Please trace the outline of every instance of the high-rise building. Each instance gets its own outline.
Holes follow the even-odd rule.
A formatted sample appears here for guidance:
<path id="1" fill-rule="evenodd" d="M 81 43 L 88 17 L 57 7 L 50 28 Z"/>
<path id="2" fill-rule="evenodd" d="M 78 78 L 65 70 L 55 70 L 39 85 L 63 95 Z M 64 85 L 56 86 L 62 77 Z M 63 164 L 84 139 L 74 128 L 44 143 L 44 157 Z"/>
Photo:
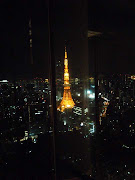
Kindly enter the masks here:
<path id="1" fill-rule="evenodd" d="M 64 66 L 64 91 L 62 100 L 60 104 L 57 109 L 61 111 L 62 112 L 66 109 L 71 109 L 73 108 L 75 104 L 72 98 L 70 87 L 69 78 L 68 63 L 68 61 L 66 48 L 65 46 L 65 51 Z"/>

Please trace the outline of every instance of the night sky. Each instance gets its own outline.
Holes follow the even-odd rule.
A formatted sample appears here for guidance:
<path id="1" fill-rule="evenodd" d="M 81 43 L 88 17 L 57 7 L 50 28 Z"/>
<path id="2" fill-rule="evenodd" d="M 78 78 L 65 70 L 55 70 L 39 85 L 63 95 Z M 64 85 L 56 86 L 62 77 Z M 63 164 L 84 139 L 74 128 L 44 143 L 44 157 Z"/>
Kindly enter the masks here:
<path id="1" fill-rule="evenodd" d="M 78 76 L 78 74 L 86 75 L 88 72 L 88 66 L 90 71 L 94 71 L 92 65 L 95 60 L 95 53 L 98 57 L 98 68 L 99 72 L 134 72 L 135 60 L 135 34 L 134 36 L 135 28 L 135 3 L 129 2 L 125 0 L 115 0 L 111 1 L 101 0 L 88 0 L 88 2 L 83 0 L 55 0 L 54 35 L 54 43 L 55 61 L 62 60 L 63 62 L 64 54 L 65 39 L 67 42 L 67 46 L 70 71 L 72 77 Z M 6 0 L 0 2 L 0 15 L 1 19 L 0 40 L 0 56 L 1 60 L 0 71 L 0 77 L 17 77 L 20 73 L 23 77 L 27 72 L 31 72 L 28 62 L 29 60 L 28 39 L 28 24 L 29 18 L 31 15 L 32 22 L 33 44 L 33 61 L 34 59 L 33 71 L 34 75 L 48 77 L 49 70 L 48 51 L 48 19 L 47 0 L 41 0 L 25 1 L 27 0 L 13 1 Z M 103 33 L 102 37 L 98 40 L 94 46 L 92 44 L 94 40 L 88 43 L 91 48 L 89 50 L 89 59 L 88 57 L 88 53 L 87 30 L 91 30 Z"/>
<path id="2" fill-rule="evenodd" d="M 112 72 L 110 73 L 116 72 L 129 73 L 129 72 L 133 73 L 135 72 L 134 68 L 135 64 L 135 3 L 134 1 L 122 0 L 118 0 L 108 1 L 104 0 L 98 1 L 99 0 L 95 0 L 93 1 L 88 1 L 89 3 L 88 23 L 89 29 L 94 31 L 101 32 L 103 33 L 101 37 L 96 42 L 95 46 L 93 48 L 93 41 L 95 40 L 90 40 L 89 43 L 92 50 L 92 52 L 89 52 L 89 63 L 91 60 L 92 64 L 96 57 L 92 54 L 94 50 L 98 57 L 98 68 L 97 68 L 99 72 L 108 72 L 106 73 Z M 92 68 L 90 67 L 93 72 L 93 66 Z"/>
<path id="3" fill-rule="evenodd" d="M 29 59 L 28 40 L 28 24 L 29 18 L 31 15 L 32 23 L 33 51 L 33 59 L 34 63 L 33 68 L 34 74 L 40 76 L 48 77 L 49 70 L 48 51 L 48 17 L 47 0 L 36 0 L 29 3 L 26 1 L 4 1 L 1 4 L 1 15 L 2 19 L 1 26 L 2 27 L 0 36 L 1 44 L 0 55 L 1 53 L 1 64 L 0 71 L 2 77 L 11 76 L 25 75 L 29 71 L 29 67 L 28 63 Z M 55 60 L 58 61 L 59 60 L 64 61 L 64 52 L 65 40 L 66 40 L 69 62 L 70 69 L 72 76 L 77 76 L 80 68 L 85 69 L 84 58 L 87 62 L 87 10 L 86 12 L 87 7 L 85 3 L 81 0 L 74 0 L 76 1 L 68 0 L 59 0 L 55 1 L 54 22 L 54 44 Z"/>

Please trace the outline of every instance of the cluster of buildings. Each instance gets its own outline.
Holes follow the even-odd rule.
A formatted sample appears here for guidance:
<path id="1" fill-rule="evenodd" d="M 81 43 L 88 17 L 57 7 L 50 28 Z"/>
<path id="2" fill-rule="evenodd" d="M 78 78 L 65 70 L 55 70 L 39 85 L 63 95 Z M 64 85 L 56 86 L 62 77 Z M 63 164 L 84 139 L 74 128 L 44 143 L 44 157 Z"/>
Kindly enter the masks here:
<path id="1" fill-rule="evenodd" d="M 90 169 L 89 165 L 90 159 L 90 146 L 89 144 L 90 136 L 93 136 L 95 132 L 95 125 L 94 118 L 95 114 L 94 110 L 95 102 L 95 84 L 93 76 L 84 80 L 77 77 L 75 78 L 69 79 L 67 53 L 65 49 L 64 70 L 64 79 L 63 78 L 63 73 L 57 70 L 62 67 L 61 61 L 56 65 L 56 69 L 58 73 L 56 75 L 56 92 L 57 114 L 57 122 L 58 150 L 63 161 L 67 161 L 73 164 L 78 168 L 83 167 L 81 171 L 85 172 Z M 1 126 L 0 130 L 1 136 L 1 143 L 4 148 L 8 145 L 16 147 L 18 143 L 22 145 L 23 148 L 28 140 L 30 144 L 37 144 L 39 139 L 43 135 L 48 136 L 47 134 L 53 135 L 52 123 L 50 118 L 51 108 L 51 104 L 50 100 L 51 94 L 49 79 L 37 78 L 30 79 L 6 80 L 0 80 L 0 117 L 1 121 L 0 122 Z M 33 152 L 32 148 L 26 148 L 26 154 Z M 12 149 L 12 153 L 16 153 L 15 149 Z M 61 152 L 61 149 L 65 149 L 64 152 L 66 153 Z M 48 139 L 44 144 L 48 143 Z M 69 144 L 65 143 L 69 141 Z M 73 146 L 75 142 L 76 146 Z M 8 160 L 6 163 L 8 164 Z"/>
<path id="2" fill-rule="evenodd" d="M 47 105 L 49 100 L 48 82 L 45 80 L 40 79 L 42 78 L 36 78 L 32 80 L 22 80 L 12 81 L 4 80 L 0 81 L 0 91 L 1 95 L 0 100 L 1 125 L 2 141 L 9 141 L 8 136 L 8 134 L 12 134 L 12 136 L 10 136 L 10 141 L 15 142 L 16 142 L 18 135 L 21 141 L 28 139 L 28 137 L 32 137 L 33 140 L 35 135 L 37 138 L 37 134 L 46 132 L 47 130 L 47 124 L 49 117 L 49 106 Z M 22 135 L 17 134 L 17 131 L 20 132 L 22 131 Z M 28 135 L 23 135 L 26 134 Z"/>
<path id="3" fill-rule="evenodd" d="M 61 61 L 56 62 L 56 87 L 57 121 L 56 125 L 58 142 L 57 150 L 62 161 L 70 163 L 74 165 L 78 169 L 92 177 L 96 177 L 96 166 L 95 161 L 97 154 L 100 158 L 99 162 L 101 166 L 103 179 L 119 179 L 119 177 L 127 179 L 134 178 L 134 164 L 132 160 L 132 156 L 135 150 L 135 145 L 134 141 L 135 133 L 135 125 L 134 121 L 135 111 L 135 76 L 130 74 L 100 74 L 97 79 L 98 91 L 97 101 L 95 98 L 95 77 L 88 77 L 85 79 L 77 77 L 71 79 L 68 68 L 68 60 L 66 48 L 65 49 L 64 67 Z M 7 144 L 14 144 L 19 143 L 23 145 L 25 142 L 30 140 L 31 143 L 36 144 L 41 135 L 52 134 L 53 132 L 50 116 L 52 106 L 50 101 L 51 93 L 49 79 L 37 78 L 32 79 L 4 80 L 0 80 L 0 123 L 1 143 L 3 148 Z M 96 110 L 98 105 L 98 117 Z M 64 79 L 62 72 L 64 68 Z M 98 154 L 95 150 L 99 148 Z M 32 148 L 28 152 L 32 153 Z M 64 148 L 64 152 L 60 150 Z"/>
<path id="4" fill-rule="evenodd" d="M 98 135 L 100 146 L 98 146 L 101 158 L 101 168 L 103 173 L 103 177 L 107 179 L 133 179 L 135 178 L 133 158 L 133 154 L 135 150 L 134 136 L 135 125 L 134 121 L 135 109 L 135 101 L 134 90 L 135 84 L 134 79 L 132 74 L 105 74 L 99 76 L 98 80 L 99 110 L 99 115 L 101 115 L 99 118 L 99 129 Z M 108 104 L 105 108 L 105 101 Z M 106 110 L 106 113 L 103 117 L 103 114 Z"/>

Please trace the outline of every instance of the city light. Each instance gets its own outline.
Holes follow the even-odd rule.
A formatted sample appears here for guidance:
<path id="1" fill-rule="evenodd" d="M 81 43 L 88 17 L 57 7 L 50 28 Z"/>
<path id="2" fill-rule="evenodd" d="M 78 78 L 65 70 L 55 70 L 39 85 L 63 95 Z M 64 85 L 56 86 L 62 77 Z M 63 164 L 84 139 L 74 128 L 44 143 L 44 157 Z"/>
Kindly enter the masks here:
<path id="1" fill-rule="evenodd" d="M 0 83 L 6 83 L 10 81 L 7 80 L 1 80 Z"/>
<path id="2" fill-rule="evenodd" d="M 133 80 L 135 80 L 135 75 L 132 75 L 131 78 Z"/>
<path id="3" fill-rule="evenodd" d="M 96 98 L 95 97 L 95 93 L 91 93 L 90 95 L 89 93 L 89 98 L 92 99 Z"/>
<path id="4" fill-rule="evenodd" d="M 81 126 L 83 126 L 84 125 L 82 121 L 80 125 Z"/>
<path id="5" fill-rule="evenodd" d="M 87 90 L 87 94 L 90 94 L 92 92 L 89 90 Z"/>

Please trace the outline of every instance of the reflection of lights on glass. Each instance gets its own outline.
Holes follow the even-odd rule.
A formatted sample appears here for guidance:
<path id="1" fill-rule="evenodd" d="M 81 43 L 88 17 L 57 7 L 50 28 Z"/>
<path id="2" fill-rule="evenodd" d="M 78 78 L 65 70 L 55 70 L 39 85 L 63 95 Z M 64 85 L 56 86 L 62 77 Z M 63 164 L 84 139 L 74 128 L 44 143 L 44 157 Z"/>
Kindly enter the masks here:
<path id="1" fill-rule="evenodd" d="M 67 105 L 67 107 L 70 107 L 70 105 Z"/>
<path id="2" fill-rule="evenodd" d="M 87 94 L 90 94 L 92 92 L 89 90 L 87 90 Z"/>
<path id="3" fill-rule="evenodd" d="M 91 99 L 94 99 L 95 97 L 95 93 L 93 93 L 89 95 L 90 100 Z"/>
<path id="4" fill-rule="evenodd" d="M 66 121 L 64 121 L 64 125 L 66 125 Z"/>
<path id="5" fill-rule="evenodd" d="M 92 99 L 96 98 L 95 97 L 95 92 L 94 94 L 91 90 L 87 90 L 88 97 Z"/>

